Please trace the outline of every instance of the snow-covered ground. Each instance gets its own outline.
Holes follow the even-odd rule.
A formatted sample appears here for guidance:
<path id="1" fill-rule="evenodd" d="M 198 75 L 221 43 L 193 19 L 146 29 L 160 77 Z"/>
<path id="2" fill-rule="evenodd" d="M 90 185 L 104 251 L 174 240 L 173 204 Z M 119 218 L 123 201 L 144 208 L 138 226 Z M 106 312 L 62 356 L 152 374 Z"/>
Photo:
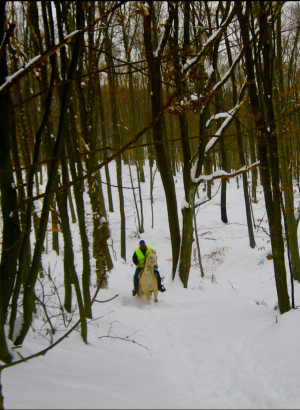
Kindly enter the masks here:
<path id="1" fill-rule="evenodd" d="M 296 308 L 281 316 L 277 308 L 277 299 L 272 261 L 268 259 L 270 248 L 269 238 L 261 226 L 267 229 L 266 217 L 261 189 L 258 203 L 253 205 L 253 212 L 257 226 L 255 230 L 256 249 L 249 248 L 242 184 L 238 190 L 235 178 L 228 185 L 227 202 L 228 224 L 222 224 L 220 216 L 220 192 L 198 210 L 197 221 L 202 260 L 205 276 L 201 277 L 196 251 L 194 250 L 188 289 L 183 288 L 178 278 L 173 282 L 171 276 L 171 247 L 165 199 L 159 173 L 155 179 L 154 202 L 154 229 L 151 222 L 149 170 L 145 166 L 146 182 L 142 185 L 145 233 L 138 238 L 132 190 L 125 190 L 127 253 L 126 262 L 120 258 L 120 239 L 117 189 L 113 188 L 115 212 L 108 215 L 112 237 L 110 243 L 115 266 L 109 274 L 108 288 L 100 290 L 97 299 L 103 301 L 119 295 L 109 302 L 93 304 L 93 319 L 88 326 L 88 345 L 83 344 L 79 331 L 74 332 L 60 344 L 44 356 L 2 371 L 4 403 L 6 409 L 45 409 L 96 408 L 107 409 L 152 408 L 167 409 L 184 408 L 207 409 L 267 409 L 300 408 L 300 379 L 298 374 L 300 363 L 300 312 Z M 159 267 L 167 291 L 158 295 L 158 304 L 131 296 L 134 268 L 131 258 L 140 238 L 157 251 Z M 34 324 L 35 331 L 31 331 L 19 352 L 25 357 L 49 346 L 50 335 L 42 335 L 42 324 L 38 317 Z M 63 278 L 62 257 L 50 252 L 43 259 L 58 287 Z M 80 244 L 77 227 L 73 225 L 74 241 L 77 270 L 80 274 Z M 178 174 L 176 181 L 179 210 L 183 199 L 182 175 Z M 123 166 L 124 186 L 130 186 L 128 168 Z M 300 285 L 295 282 L 295 305 L 299 304 Z M 111 183 L 116 185 L 114 164 L 110 164 L 112 175 Z M 54 336 L 54 340 L 62 336 L 64 329 L 61 325 Z M 95 289 L 96 278 L 93 269 L 92 294 Z M 217 190 L 220 183 L 216 181 L 212 190 Z M 288 272 L 288 287 L 290 293 L 291 285 Z M 87 208 L 87 219 L 91 214 Z"/>

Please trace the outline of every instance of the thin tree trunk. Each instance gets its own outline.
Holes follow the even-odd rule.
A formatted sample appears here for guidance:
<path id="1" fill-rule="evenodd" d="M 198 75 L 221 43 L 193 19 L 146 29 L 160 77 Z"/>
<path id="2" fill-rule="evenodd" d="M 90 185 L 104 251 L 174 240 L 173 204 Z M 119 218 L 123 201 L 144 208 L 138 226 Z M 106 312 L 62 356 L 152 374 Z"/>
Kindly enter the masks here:
<path id="1" fill-rule="evenodd" d="M 90 261 L 89 242 L 86 229 L 85 212 L 85 207 L 83 195 L 84 193 L 84 182 L 80 182 L 73 185 L 79 229 L 82 248 L 82 290 L 85 308 L 87 313 L 87 317 L 92 317 L 92 313 L 90 307 L 90 276 L 91 274 Z M 77 144 L 72 142 L 69 136 L 66 140 L 67 151 L 69 158 L 70 168 L 72 179 L 74 180 L 83 176 L 82 164 L 80 154 L 76 159 L 76 152 L 78 149 L 73 145 Z M 70 129 L 65 131 L 74 136 L 77 134 L 74 122 L 70 122 Z M 69 107 L 73 119 L 75 117 L 73 107 Z M 75 140 L 79 141 L 79 137 L 78 134 Z M 77 158 L 76 164 L 74 163 Z"/>
<path id="2" fill-rule="evenodd" d="M 130 163 L 128 164 L 129 170 L 130 178 L 132 190 L 133 195 L 134 205 L 136 212 L 138 225 L 137 228 L 137 232 L 139 233 L 143 233 L 141 230 L 141 222 L 140 218 L 139 211 L 137 204 L 136 196 L 134 187 L 132 174 L 131 167 Z M 140 187 L 139 177 L 138 179 L 139 189 Z"/>
<path id="3" fill-rule="evenodd" d="M 107 142 L 106 134 L 105 121 L 105 117 L 103 105 L 102 91 L 100 81 L 97 85 L 97 90 L 99 111 L 101 128 L 102 143 L 102 147 L 106 148 Z M 109 212 L 114 212 L 113 200 L 111 188 L 111 183 L 110 178 L 109 167 L 107 163 L 104 168 L 105 168 L 106 187 L 107 187 L 108 206 Z M 104 156 L 106 152 L 106 150 L 105 149 L 103 152 Z"/>
<path id="4" fill-rule="evenodd" d="M 31 266 L 28 279 L 27 280 L 24 289 L 23 310 L 24 314 L 23 319 L 23 323 L 20 332 L 15 341 L 15 344 L 21 344 L 26 336 L 32 322 L 32 314 L 34 310 L 34 289 L 40 265 L 40 260 L 48 222 L 48 218 L 50 209 L 53 199 L 58 180 L 57 175 L 58 166 L 60 157 L 63 151 L 64 139 L 64 125 L 67 120 L 67 116 L 68 104 L 72 87 L 72 80 L 64 85 L 60 111 L 59 123 L 56 140 L 54 147 L 52 156 L 53 160 L 45 193 L 41 217 Z M 67 78 L 71 80 L 76 72 L 76 67 L 81 50 L 80 43 L 81 41 L 80 36 L 77 36 L 74 42 L 72 58 Z M 77 16 L 77 28 L 79 29 L 83 26 L 82 11 L 82 3 L 81 1 L 76 4 Z"/>
<path id="5" fill-rule="evenodd" d="M 237 14 L 240 26 L 241 34 L 245 51 L 245 62 L 251 108 L 258 131 L 258 149 L 260 164 L 261 179 L 264 191 L 267 214 L 268 215 L 271 241 L 276 284 L 279 308 L 280 312 L 284 313 L 290 310 L 290 305 L 287 287 L 285 263 L 280 206 L 280 194 L 278 182 L 278 162 L 275 130 L 271 129 L 275 134 L 271 135 L 266 126 L 258 96 L 258 91 L 255 84 L 254 63 L 252 56 L 252 49 L 249 34 L 249 8 L 247 2 L 246 13 L 243 13 L 241 3 L 237 0 L 236 5 L 238 10 Z M 272 96 L 272 87 L 268 74 L 269 64 L 268 59 L 271 57 L 265 53 L 264 58 L 265 65 L 264 70 L 264 85 L 266 96 Z M 263 47 L 263 52 L 267 52 L 267 44 L 264 44 L 265 38 L 264 25 L 268 24 L 264 15 L 264 19 L 261 22 L 260 27 L 262 31 L 261 36 Z M 271 160 L 271 167 L 268 161 L 268 149 L 269 149 Z M 272 105 L 271 98 L 268 105 Z M 271 175 L 268 171 L 271 169 Z M 274 196 L 271 195 L 274 191 Z"/>
<path id="6" fill-rule="evenodd" d="M 98 286 L 107 287 L 107 278 L 106 271 L 111 270 L 113 266 L 106 240 L 109 238 L 109 231 L 105 231 L 108 236 L 104 234 L 102 223 L 104 218 L 106 221 L 106 213 L 102 189 L 100 173 L 98 172 L 88 176 L 89 195 L 93 214 L 93 253 L 96 263 L 97 280 Z M 94 137 L 89 130 L 95 129 L 93 123 L 88 118 L 88 114 L 85 102 L 84 92 L 79 80 L 77 80 L 78 112 L 80 121 L 76 120 L 78 138 L 80 141 L 84 141 L 88 148 L 89 154 L 85 156 L 86 169 L 89 170 L 93 169 L 97 166 L 96 147 L 95 137 Z M 89 95 L 91 99 L 89 104 L 92 104 L 93 96 Z M 82 76 L 78 73 L 78 79 Z"/>
<path id="7" fill-rule="evenodd" d="M 228 222 L 226 201 L 227 193 L 227 186 L 228 180 L 226 179 L 222 179 L 221 184 L 221 218 L 222 222 L 227 224 Z M 222 169 L 226 171 L 227 165 L 227 158 L 224 141 L 223 138 L 220 138 L 221 153 L 222 161 Z"/>
<path id="8" fill-rule="evenodd" d="M 155 170 L 153 174 L 153 160 L 151 159 L 149 159 L 150 177 L 150 195 L 151 213 L 151 227 L 153 230 L 154 226 L 154 215 L 153 204 L 154 202 L 153 197 L 153 193 L 154 181 L 156 170 Z"/>
<path id="9" fill-rule="evenodd" d="M 118 123 L 118 118 L 117 91 L 117 81 L 116 77 L 115 72 L 112 47 L 112 40 L 109 35 L 108 28 L 108 24 L 105 29 L 105 37 L 104 41 L 105 47 L 106 52 L 105 57 L 108 68 L 109 66 L 108 76 L 109 92 L 110 98 L 111 114 L 112 130 L 116 148 L 121 148 L 121 138 Z M 120 241 L 121 257 L 126 261 L 126 221 L 124 205 L 124 200 L 122 184 L 122 157 L 120 154 L 116 159 L 116 168 L 118 191 L 119 200 L 120 218 L 120 228 L 121 232 L 120 237 Z"/>
<path id="10" fill-rule="evenodd" d="M 201 255 L 200 244 L 199 238 L 197 230 L 197 221 L 195 209 L 194 207 L 194 214 L 193 218 L 194 220 L 194 226 L 196 242 L 197 251 L 199 264 L 201 275 L 201 277 L 204 277 L 204 270 L 203 268 Z"/>
<path id="11" fill-rule="evenodd" d="M 72 309 L 72 284 L 74 285 L 78 306 L 81 323 L 81 335 L 84 342 L 87 343 L 87 323 L 84 305 L 80 287 L 74 264 L 74 258 L 71 232 L 69 222 L 67 204 L 67 192 L 65 187 L 62 191 L 58 190 L 56 194 L 61 219 L 61 223 L 64 240 L 64 277 L 65 297 L 64 306 L 67 312 L 71 313 Z M 65 186 L 66 176 L 68 172 L 67 167 L 65 162 L 62 163 L 62 175 L 63 179 L 62 181 Z"/>
<path id="12" fill-rule="evenodd" d="M 284 87 L 283 72 L 282 50 L 281 39 L 281 7 L 279 8 L 277 19 L 277 39 L 277 57 L 275 66 L 279 74 L 275 77 L 274 75 L 274 82 L 278 78 L 278 89 L 274 83 L 274 90 L 277 90 L 274 101 L 274 105 L 276 112 L 276 117 L 278 120 L 276 121 L 278 138 L 278 149 L 280 169 L 280 176 L 282 183 L 282 189 L 284 196 L 284 209 L 287 231 L 287 241 L 290 254 L 293 277 L 295 280 L 300 281 L 300 261 L 297 231 L 297 223 L 295 217 L 295 213 L 293 191 L 292 173 L 289 164 L 288 158 L 290 158 L 288 151 L 288 139 L 287 126 L 282 116 L 286 107 L 285 91 Z"/>
<path id="13" fill-rule="evenodd" d="M 248 231 L 249 243 L 251 248 L 255 248 L 255 241 L 251 213 L 251 208 L 248 187 L 248 183 L 247 174 L 244 172 L 242 176 L 243 180 L 243 188 L 245 205 Z M 238 151 L 241 165 L 243 166 L 246 165 L 241 130 L 240 121 L 237 114 L 235 118 L 235 125 L 237 133 L 237 137 Z M 232 99 L 234 107 L 238 102 L 238 95 L 237 91 L 236 80 L 234 70 L 231 74 L 232 90 Z M 226 47 L 229 65 L 231 66 L 233 61 L 227 34 L 225 36 Z"/>
<path id="14" fill-rule="evenodd" d="M 153 126 L 153 138 L 155 143 L 155 147 L 158 166 L 160 171 L 166 197 L 170 233 L 172 249 L 172 258 L 173 262 L 172 267 L 172 275 L 174 279 L 179 257 L 180 245 L 180 235 L 176 196 L 174 182 L 172 174 L 163 143 L 162 126 L 161 120 L 157 120 Z M 153 46 L 151 36 L 153 21 L 153 2 L 147 2 L 149 7 L 150 13 L 144 15 L 144 40 L 146 56 L 149 70 L 151 93 L 151 98 L 152 120 L 156 118 L 162 107 L 161 83 L 160 62 L 160 57 L 154 57 Z"/>
<path id="15" fill-rule="evenodd" d="M 143 203 L 141 186 L 141 182 L 145 182 L 144 176 L 144 171 L 139 169 L 140 165 L 139 166 L 140 162 L 138 162 L 137 165 L 137 170 L 138 188 L 139 199 L 140 209 L 140 229 L 139 227 L 140 233 L 143 233 L 144 231 L 144 220 Z M 140 179 L 143 178 L 143 181 Z"/>
<path id="16" fill-rule="evenodd" d="M 20 230 L 17 206 L 17 196 L 14 187 L 14 180 L 11 165 L 10 126 L 9 109 L 11 102 L 8 92 L 0 97 L 0 182 L 3 231 L 1 241 L 2 248 L 0 268 L 0 360 L 7 362 L 11 361 L 6 342 L 6 337 L 4 328 L 8 312 L 9 301 L 12 295 L 15 279 L 17 275 L 17 263 L 19 251 Z M 0 84 L 4 83 L 8 74 L 7 69 L 6 51 L 4 51 L 0 58 Z M 0 43 L 2 43 L 5 33 L 5 9 L 6 1 L 0 3 Z"/>

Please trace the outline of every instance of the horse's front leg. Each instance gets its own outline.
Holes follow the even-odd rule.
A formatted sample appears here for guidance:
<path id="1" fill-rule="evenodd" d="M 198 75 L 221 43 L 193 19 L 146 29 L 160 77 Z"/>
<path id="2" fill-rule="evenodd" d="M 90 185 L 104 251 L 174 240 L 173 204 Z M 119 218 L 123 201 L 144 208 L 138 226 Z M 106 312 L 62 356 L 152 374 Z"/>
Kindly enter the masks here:
<path id="1" fill-rule="evenodd" d="M 149 290 L 144 290 L 144 294 L 147 300 L 150 301 L 151 296 L 151 292 L 147 291 Z"/>

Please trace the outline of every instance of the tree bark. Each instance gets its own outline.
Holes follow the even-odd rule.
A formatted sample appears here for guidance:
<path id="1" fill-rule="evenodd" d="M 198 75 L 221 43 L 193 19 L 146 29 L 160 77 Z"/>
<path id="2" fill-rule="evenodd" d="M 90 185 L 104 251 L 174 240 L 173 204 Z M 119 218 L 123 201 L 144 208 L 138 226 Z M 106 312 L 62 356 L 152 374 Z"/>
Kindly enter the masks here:
<path id="1" fill-rule="evenodd" d="M 32 314 L 34 310 L 34 289 L 40 265 L 40 259 L 43 248 L 44 239 L 47 227 L 49 212 L 53 199 L 58 180 L 57 173 L 59 163 L 59 159 L 63 151 L 64 139 L 64 125 L 67 119 L 67 114 L 68 104 L 72 86 L 72 82 L 70 81 L 64 85 L 60 111 L 59 123 L 55 145 L 53 151 L 53 159 L 46 188 L 41 217 L 32 261 L 29 276 L 24 287 L 23 310 L 24 313 L 22 326 L 20 332 L 15 341 L 16 345 L 21 344 L 26 336 L 32 321 Z M 81 41 L 80 36 L 76 36 L 72 50 L 72 58 L 67 77 L 71 81 L 76 72 L 76 67 L 81 50 L 80 43 Z M 79 29 L 83 26 L 82 11 L 82 1 L 76 3 L 77 17 L 77 28 Z"/>
<path id="2" fill-rule="evenodd" d="M 111 118 L 114 144 L 116 148 L 121 148 L 121 138 L 118 119 L 119 117 L 118 113 L 117 96 L 117 80 L 114 65 L 113 55 L 112 40 L 110 37 L 108 29 L 108 21 L 105 30 L 105 34 L 104 45 L 106 53 L 105 54 L 106 63 L 109 68 L 108 73 L 108 79 L 110 100 L 111 112 Z M 118 191 L 119 200 L 120 220 L 120 227 L 121 231 L 120 236 L 120 244 L 121 256 L 126 262 L 126 219 L 124 205 L 124 200 L 122 184 L 122 157 L 120 154 L 116 159 L 116 168 Z"/>
<path id="3" fill-rule="evenodd" d="M 268 215 L 274 267 L 279 309 L 281 313 L 287 312 L 290 308 L 289 296 L 287 288 L 284 249 L 282 230 L 280 206 L 280 196 L 278 172 L 278 159 L 276 135 L 274 128 L 270 123 L 271 131 L 267 129 L 266 120 L 259 99 L 259 91 L 256 86 L 256 79 L 254 71 L 254 62 L 252 56 L 252 48 L 249 36 L 249 17 L 251 2 L 247 3 L 246 8 L 246 14 L 242 12 L 242 3 L 236 0 L 237 11 L 237 15 L 239 22 L 243 44 L 245 49 L 245 65 L 248 84 L 250 103 L 255 122 L 257 128 L 258 150 L 260 165 L 261 180 L 263 186 L 267 213 Z M 259 3 L 261 14 L 260 27 L 261 31 L 260 36 L 263 56 L 263 60 L 265 65 L 262 73 L 263 77 L 264 92 L 268 99 L 268 110 L 272 110 L 272 85 L 270 77 L 270 73 L 268 47 L 266 34 L 267 21 L 263 8 L 265 4 Z M 270 163 L 267 159 L 270 153 Z M 272 116 L 272 112 L 267 113 Z"/>
<path id="4" fill-rule="evenodd" d="M 161 176 L 166 198 L 167 205 L 169 226 L 171 239 L 172 251 L 172 275 L 174 279 L 179 257 L 180 245 L 180 235 L 176 196 L 174 182 L 168 159 L 163 142 L 162 127 L 162 122 L 160 118 L 153 126 L 153 136 L 155 147 L 157 161 Z M 153 24 L 153 2 L 147 2 L 149 9 L 149 14 L 145 13 L 144 16 L 144 43 L 150 78 L 151 98 L 152 120 L 155 119 L 162 108 L 161 82 L 160 61 L 160 57 L 154 55 L 153 44 L 151 39 L 151 35 Z"/>
<path id="5" fill-rule="evenodd" d="M 248 229 L 249 243 L 251 248 L 255 248 L 255 241 L 252 221 L 251 212 L 251 208 L 248 187 L 248 180 L 247 175 L 245 172 L 242 176 L 243 180 L 243 188 L 245 205 L 247 224 Z M 237 113 L 237 115 L 235 118 L 235 126 L 237 134 L 237 139 L 238 151 L 240 162 L 243 167 L 246 163 L 242 138 L 242 132 L 239 118 Z M 231 73 L 232 93 L 232 99 L 234 107 L 238 102 L 238 95 L 236 83 L 236 77 L 234 71 Z M 228 39 L 227 32 L 225 36 L 226 47 L 229 65 L 231 66 L 233 61 L 230 47 Z M 255 172 L 257 172 L 256 169 L 255 167 Z M 253 163 L 255 162 L 253 159 Z"/>
<path id="6" fill-rule="evenodd" d="M 284 112 L 287 106 L 285 88 L 284 86 L 283 73 L 282 46 L 281 41 L 281 10 L 282 4 L 280 4 L 277 14 L 277 26 L 276 49 L 277 51 L 275 69 L 278 75 L 274 76 L 274 86 L 275 92 L 274 105 L 277 120 L 276 123 L 277 127 L 276 132 L 278 136 L 278 149 L 280 174 L 282 190 L 284 195 L 284 209 L 286 221 L 287 233 L 287 241 L 290 254 L 293 277 L 295 280 L 300 281 L 300 259 L 297 232 L 297 222 L 295 218 L 295 213 L 293 191 L 293 185 L 291 167 L 289 167 L 289 162 L 288 158 L 290 158 L 288 146 L 288 130 L 289 126 L 285 122 Z"/>
<path id="7" fill-rule="evenodd" d="M 9 93 L 0 96 L 0 179 L 1 203 L 3 227 L 2 240 L 2 248 L 0 268 L 0 360 L 7 362 L 11 361 L 6 342 L 6 337 L 4 328 L 8 312 L 8 307 L 10 299 L 12 295 L 15 279 L 17 275 L 17 262 L 19 251 L 20 230 L 17 206 L 17 196 L 14 187 L 14 179 L 11 167 L 10 124 L 9 109 L 11 106 Z M 5 12 L 6 0 L 0 3 L 0 43 L 2 43 L 5 33 L 5 20 L 6 16 Z M 6 81 L 7 69 L 6 51 L 4 51 L 0 58 L 0 85 Z"/>

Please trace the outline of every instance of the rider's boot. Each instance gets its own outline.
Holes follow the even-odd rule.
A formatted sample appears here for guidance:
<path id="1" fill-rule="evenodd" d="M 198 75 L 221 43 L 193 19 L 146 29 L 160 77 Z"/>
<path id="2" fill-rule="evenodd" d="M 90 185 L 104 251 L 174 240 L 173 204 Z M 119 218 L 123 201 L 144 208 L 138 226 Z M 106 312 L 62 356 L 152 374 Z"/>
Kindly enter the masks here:
<path id="1" fill-rule="evenodd" d="M 163 284 L 162 286 L 161 279 L 162 279 L 159 274 L 155 271 L 154 272 L 157 278 L 158 284 L 158 290 L 162 292 L 165 292 L 166 290 L 164 286 Z"/>
<path id="2" fill-rule="evenodd" d="M 138 285 L 135 285 L 133 290 L 132 291 L 132 296 L 135 296 L 137 293 L 138 289 Z"/>

